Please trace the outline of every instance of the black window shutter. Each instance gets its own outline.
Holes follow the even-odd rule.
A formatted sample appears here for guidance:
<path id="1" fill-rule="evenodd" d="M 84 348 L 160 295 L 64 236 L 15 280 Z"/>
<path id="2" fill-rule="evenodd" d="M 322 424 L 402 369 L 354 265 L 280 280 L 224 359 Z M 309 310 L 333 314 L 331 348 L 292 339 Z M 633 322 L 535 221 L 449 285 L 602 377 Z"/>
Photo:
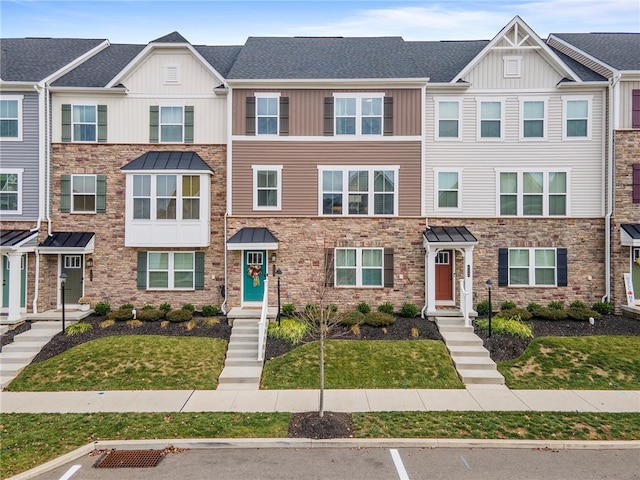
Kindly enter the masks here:
<path id="1" fill-rule="evenodd" d="M 149 143 L 159 143 L 159 106 L 150 106 L 150 130 Z"/>
<path id="2" fill-rule="evenodd" d="M 632 128 L 636 129 L 640 128 L 640 89 L 636 90 L 632 90 Z"/>
<path id="3" fill-rule="evenodd" d="M 640 163 L 638 164 L 632 164 L 632 187 L 633 203 L 640 203 Z"/>
<path id="4" fill-rule="evenodd" d="M 393 135 L 393 97 L 384 97 L 384 135 L 389 136 Z"/>
<path id="5" fill-rule="evenodd" d="M 498 252 L 498 259 L 499 263 L 498 268 L 498 286 L 508 286 L 509 272 L 509 267 L 508 248 L 500 248 Z"/>
<path id="6" fill-rule="evenodd" d="M 184 106 L 184 143 L 194 143 L 194 106 Z"/>
<path id="7" fill-rule="evenodd" d="M 325 287 L 334 287 L 334 250 L 331 248 L 327 248 L 325 251 Z"/>
<path id="8" fill-rule="evenodd" d="M 62 129 L 61 136 L 61 142 L 71 142 L 71 104 L 62 104 L 62 118 L 61 125 Z"/>
<path id="9" fill-rule="evenodd" d="M 279 135 L 284 136 L 289 136 L 289 97 L 280 97 L 279 102 Z"/>
<path id="10" fill-rule="evenodd" d="M 204 252 L 195 252 L 195 290 L 204 290 L 204 274 L 205 264 L 204 259 L 205 255 Z"/>
<path id="11" fill-rule="evenodd" d="M 255 114 L 256 116 L 256 101 L 255 97 L 246 97 L 246 135 L 255 135 L 256 133 Z"/>
<path id="12" fill-rule="evenodd" d="M 332 97 L 324 97 L 324 136 L 334 136 L 334 101 Z"/>
<path id="13" fill-rule="evenodd" d="M 568 279 L 567 256 L 567 248 L 557 248 L 557 286 L 561 286 L 566 287 L 568 284 Z"/>
<path id="14" fill-rule="evenodd" d="M 101 143 L 107 142 L 107 105 L 98 105 L 97 108 L 98 130 L 97 137 L 97 141 Z"/>
<path id="15" fill-rule="evenodd" d="M 62 175 L 61 178 L 60 204 L 60 211 L 63 213 L 70 213 L 71 193 L 71 175 Z"/>
<path id="16" fill-rule="evenodd" d="M 137 255 L 137 289 L 146 289 L 147 269 L 147 251 L 139 251 Z"/>
<path id="17" fill-rule="evenodd" d="M 96 180 L 96 213 L 106 213 L 106 175 L 97 175 Z"/>
<path id="18" fill-rule="evenodd" d="M 394 286 L 394 252 L 393 248 L 385 248 L 384 251 L 384 287 L 391 288 Z"/>

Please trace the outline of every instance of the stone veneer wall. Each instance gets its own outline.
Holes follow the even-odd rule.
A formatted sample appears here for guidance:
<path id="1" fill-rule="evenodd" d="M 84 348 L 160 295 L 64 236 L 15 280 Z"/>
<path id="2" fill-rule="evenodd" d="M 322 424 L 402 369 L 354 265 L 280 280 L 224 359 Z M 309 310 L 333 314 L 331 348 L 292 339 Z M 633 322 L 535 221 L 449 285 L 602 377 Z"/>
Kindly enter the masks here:
<path id="1" fill-rule="evenodd" d="M 319 303 L 324 292 L 323 304 L 334 303 L 344 308 L 352 307 L 364 300 L 374 308 L 381 303 L 392 302 L 398 309 L 405 302 L 413 303 L 422 308 L 425 302 L 425 253 L 422 233 L 426 227 L 423 218 L 249 218 L 230 217 L 228 225 L 228 238 L 242 227 L 267 227 L 279 241 L 276 264 L 283 272 L 281 279 L 281 303 L 294 303 L 299 310 L 309 303 Z M 524 307 L 530 302 L 538 302 L 544 305 L 553 300 L 568 304 L 577 299 L 589 304 L 599 300 L 604 293 L 604 253 L 602 247 L 604 239 L 603 218 L 587 219 L 458 219 L 452 220 L 434 219 L 429 225 L 467 226 L 479 241 L 474 251 L 474 305 L 487 298 L 486 281 L 490 277 L 493 282 L 492 299 L 497 305 L 504 300 L 511 300 Z M 394 248 L 394 288 L 324 288 L 324 249 L 338 246 Z M 548 288 L 526 287 L 498 287 L 498 251 L 499 247 L 562 247 L 568 249 L 569 286 Z M 228 254 L 228 308 L 241 304 L 241 252 L 231 250 Z M 276 281 L 270 283 L 270 305 L 276 305 Z M 461 255 L 456 255 L 458 263 L 457 269 L 461 272 Z"/>
<path id="2" fill-rule="evenodd" d="M 219 286 L 224 283 L 224 219 L 226 200 L 226 145 L 90 144 L 59 143 L 52 146 L 52 209 L 53 231 L 95 231 L 95 243 L 93 277 L 91 281 L 89 269 L 85 269 L 85 285 L 84 294 L 96 301 L 108 299 L 113 308 L 129 302 L 139 307 L 149 303 L 156 306 L 166 301 L 175 308 L 189 302 L 199 307 L 209 304 L 221 305 Z M 211 178 L 211 242 L 209 248 L 169 249 L 155 249 L 160 250 L 205 251 L 205 290 L 187 291 L 145 291 L 136 289 L 137 267 L 137 253 L 140 248 L 129 248 L 124 246 L 125 221 L 125 174 L 119 169 L 148 151 L 194 151 L 215 171 Z M 60 180 L 62 174 L 105 174 L 107 178 L 107 211 L 103 214 L 73 214 L 60 212 Z M 56 293 L 58 261 L 58 255 L 42 255 L 41 267 L 40 309 L 54 308 L 56 304 Z M 43 232 L 40 241 L 47 235 Z"/>
<path id="3" fill-rule="evenodd" d="M 632 203 L 632 165 L 640 162 L 640 130 L 620 130 L 614 132 L 615 183 L 614 194 L 614 210 L 611 222 L 611 271 L 612 301 L 617 313 L 621 313 L 620 307 L 627 305 L 623 274 L 630 272 L 631 248 L 621 246 L 620 225 L 626 223 L 640 223 L 640 204 Z"/>

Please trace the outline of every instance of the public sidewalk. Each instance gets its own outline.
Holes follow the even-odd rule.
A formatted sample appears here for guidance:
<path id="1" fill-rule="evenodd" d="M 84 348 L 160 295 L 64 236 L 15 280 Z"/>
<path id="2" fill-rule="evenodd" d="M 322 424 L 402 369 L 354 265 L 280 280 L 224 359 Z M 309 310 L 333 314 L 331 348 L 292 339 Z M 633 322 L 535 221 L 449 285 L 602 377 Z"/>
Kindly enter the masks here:
<path id="1" fill-rule="evenodd" d="M 640 391 L 546 390 L 511 390 L 505 387 L 472 387 L 465 389 L 417 389 L 395 390 L 372 389 L 360 390 L 325 390 L 324 411 L 352 412 L 401 411 L 554 411 L 577 412 L 627 412 L 640 413 Z M 168 390 L 164 391 L 97 391 L 33 393 L 29 392 L 0 392 L 0 413 L 84 413 L 107 412 L 300 412 L 317 410 L 319 405 L 319 390 L 255 390 L 251 391 L 197 390 Z"/>

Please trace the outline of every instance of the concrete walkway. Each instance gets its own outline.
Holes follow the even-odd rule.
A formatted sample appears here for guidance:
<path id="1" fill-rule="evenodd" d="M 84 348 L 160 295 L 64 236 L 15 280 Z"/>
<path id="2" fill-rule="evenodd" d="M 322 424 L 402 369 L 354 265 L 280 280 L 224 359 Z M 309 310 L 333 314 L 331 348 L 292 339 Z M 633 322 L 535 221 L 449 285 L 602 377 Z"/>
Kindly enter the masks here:
<path id="1" fill-rule="evenodd" d="M 627 412 L 640 413 L 640 391 L 544 390 L 511 390 L 503 386 L 493 386 L 462 389 L 417 389 L 395 390 L 372 389 L 358 390 L 325 390 L 325 411 L 356 412 L 395 411 L 554 411 L 577 412 Z M 104 391 L 36 393 L 26 392 L 0 392 L 0 412 L 5 413 L 78 413 L 111 412 L 298 412 L 318 410 L 319 390 L 260 390 L 256 391 L 186 390 L 171 391 Z"/>

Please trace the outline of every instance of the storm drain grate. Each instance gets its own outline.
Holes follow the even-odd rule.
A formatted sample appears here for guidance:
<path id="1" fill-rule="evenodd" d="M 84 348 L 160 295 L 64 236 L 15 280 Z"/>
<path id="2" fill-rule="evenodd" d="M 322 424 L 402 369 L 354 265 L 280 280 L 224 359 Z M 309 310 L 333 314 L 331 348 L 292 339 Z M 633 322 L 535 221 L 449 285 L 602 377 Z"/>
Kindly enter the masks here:
<path id="1" fill-rule="evenodd" d="M 157 466 L 165 454 L 162 450 L 112 450 L 104 455 L 94 466 L 96 468 L 147 468 Z"/>

